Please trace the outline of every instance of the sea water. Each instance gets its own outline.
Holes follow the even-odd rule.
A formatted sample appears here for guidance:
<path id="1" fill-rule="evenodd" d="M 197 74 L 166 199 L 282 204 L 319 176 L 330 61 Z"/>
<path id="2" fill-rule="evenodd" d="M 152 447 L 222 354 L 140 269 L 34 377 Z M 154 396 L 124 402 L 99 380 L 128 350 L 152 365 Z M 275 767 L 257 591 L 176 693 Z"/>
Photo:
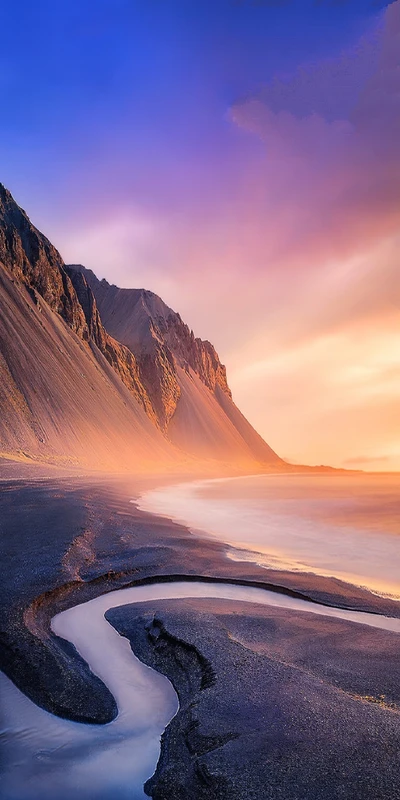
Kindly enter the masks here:
<path id="1" fill-rule="evenodd" d="M 145 796 L 142 785 L 155 769 L 160 750 L 160 735 L 178 708 L 176 694 L 168 680 L 136 659 L 127 640 L 120 636 L 104 619 L 106 609 L 128 603 L 187 597 L 212 597 L 267 604 L 331 616 L 400 632 L 400 620 L 319 606 L 252 587 L 183 583 L 135 587 L 111 593 L 66 611 L 53 619 L 53 631 L 72 642 L 94 671 L 111 690 L 118 703 L 119 716 L 108 725 L 86 725 L 59 719 L 34 705 L 4 675 L 0 675 L 1 710 L 0 731 L 2 735 L 4 763 L 1 794 L 7 800 L 68 800 L 72 796 L 79 800 L 142 800 Z M 295 475 L 291 474 L 192 482 L 149 492 L 139 500 L 140 507 L 185 521 L 192 529 L 226 542 L 228 557 L 282 569 L 305 570 L 342 579 L 400 599 L 400 475 Z"/>
<path id="2" fill-rule="evenodd" d="M 149 491 L 140 498 L 138 504 L 141 509 L 168 516 L 186 524 L 194 531 L 214 537 L 230 545 L 228 552 L 230 558 L 255 562 L 263 567 L 311 572 L 324 576 L 333 576 L 382 595 L 400 599 L 400 474 L 315 474 L 299 473 L 286 475 L 260 475 L 236 478 L 196 481 Z"/>
<path id="3" fill-rule="evenodd" d="M 2 800 L 90 800 L 145 800 L 143 784 L 154 772 L 160 752 L 160 735 L 178 709 L 177 695 L 167 678 L 148 667 L 135 657 L 126 638 L 120 636 L 104 617 L 107 609 L 137 602 L 148 602 L 192 597 L 222 599 L 242 602 L 244 614 L 249 602 L 337 618 L 400 633 L 400 619 L 322 606 L 259 588 L 224 584 L 181 581 L 133 587 L 112 592 L 66 610 L 52 619 L 52 629 L 58 635 L 72 642 L 78 651 L 113 694 L 118 704 L 118 717 L 108 725 L 87 725 L 58 718 L 38 707 L 18 690 L 6 676 L 0 673 L 0 730 L 2 741 L 3 768 L 0 778 Z"/>

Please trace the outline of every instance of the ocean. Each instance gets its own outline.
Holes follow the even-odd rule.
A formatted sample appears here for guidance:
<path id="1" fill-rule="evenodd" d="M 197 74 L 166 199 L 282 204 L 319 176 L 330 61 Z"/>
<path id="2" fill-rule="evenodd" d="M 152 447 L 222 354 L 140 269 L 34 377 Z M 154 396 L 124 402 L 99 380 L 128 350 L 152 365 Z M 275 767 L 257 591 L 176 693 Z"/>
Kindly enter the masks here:
<path id="1" fill-rule="evenodd" d="M 186 524 L 192 531 L 216 538 L 228 544 L 227 557 L 254 562 L 265 567 L 314 573 L 325 576 L 333 576 L 355 585 L 365 587 L 378 594 L 400 600 L 400 474 L 323 474 L 300 473 L 291 475 L 273 474 L 197 481 L 159 488 L 145 493 L 139 500 L 139 508 L 164 515 Z"/>

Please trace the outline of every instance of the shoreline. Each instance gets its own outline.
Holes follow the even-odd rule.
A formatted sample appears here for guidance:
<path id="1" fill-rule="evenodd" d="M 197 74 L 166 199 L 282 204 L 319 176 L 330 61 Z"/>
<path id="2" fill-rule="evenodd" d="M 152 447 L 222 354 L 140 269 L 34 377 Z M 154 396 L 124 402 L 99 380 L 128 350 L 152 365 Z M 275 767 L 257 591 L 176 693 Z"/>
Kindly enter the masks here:
<path id="1" fill-rule="evenodd" d="M 350 800 L 373 796 L 385 800 L 399 800 L 397 751 L 400 744 L 400 660 L 397 633 L 368 632 L 365 626 L 356 626 L 303 612 L 288 613 L 286 608 L 268 607 L 268 611 L 258 604 L 219 600 L 192 598 L 185 600 L 149 602 L 113 608 L 104 615 L 120 634 L 128 638 L 133 651 L 142 661 L 168 677 L 179 695 L 180 710 L 163 733 L 161 755 L 155 774 L 144 787 L 153 800 L 182 799 L 247 800 L 254 797 L 275 798 L 279 792 L 288 800 L 298 800 L 300 786 L 304 800 L 330 800 L 337 796 Z M 382 739 L 391 742 L 391 752 L 382 752 Z"/>
<path id="2" fill-rule="evenodd" d="M 320 577 L 312 573 L 293 573 L 262 568 L 248 562 L 234 562 L 227 557 L 227 547 L 224 543 L 194 536 L 187 527 L 165 518 L 139 511 L 130 500 L 135 492 L 134 480 L 86 477 L 63 477 L 58 478 L 3 480 L 0 501 L 2 536 L 2 565 L 7 564 L 0 590 L 5 611 L 1 629 L 2 649 L 2 668 L 18 687 L 39 706 L 65 719 L 101 724 L 112 721 L 116 713 L 114 698 L 72 647 L 50 631 L 51 618 L 66 609 L 109 592 L 130 586 L 182 581 L 262 587 L 287 596 L 305 598 L 322 607 L 334 607 L 400 618 L 400 604 L 338 580 Z M 279 625 L 290 625 L 293 614 L 287 610 L 268 612 L 268 619 L 280 619 Z M 174 630 L 174 613 L 165 611 L 158 604 L 157 615 L 169 629 Z M 216 600 L 206 621 L 213 632 L 219 613 Z M 239 624 L 239 615 L 245 627 L 248 614 L 236 609 L 230 624 Z M 313 637 L 326 636 L 323 622 L 312 626 Z M 380 642 L 387 648 L 392 634 L 379 631 Z M 347 653 L 349 675 L 356 664 L 356 654 Z M 146 664 L 152 660 L 148 644 L 141 646 Z M 381 686 L 386 666 L 377 664 L 376 670 Z M 193 601 L 194 624 L 203 607 Z M 232 644 L 224 638 L 221 645 L 228 658 Z M 166 795 L 154 788 L 153 798 L 170 798 L 170 787 Z M 125 609 L 124 625 L 129 639 L 130 623 Z M 226 692 L 233 693 L 235 687 L 227 676 Z M 370 637 L 364 638 L 366 649 L 372 647 Z M 176 769 L 181 756 L 174 754 Z M 185 627 L 189 643 L 193 635 Z M 260 630 L 267 622 L 258 620 Z M 397 795 L 383 796 L 393 800 Z M 392 655 L 393 665 L 399 664 Z"/>
<path id="3" fill-rule="evenodd" d="M 385 514 L 385 504 L 393 503 L 392 497 L 400 487 L 394 473 L 391 485 L 386 483 L 387 476 L 382 474 L 378 483 L 376 474 L 351 475 L 351 480 L 360 480 L 359 490 L 361 501 L 365 503 L 365 519 L 360 522 L 349 513 L 349 518 L 329 517 L 335 507 L 345 507 L 351 497 L 346 476 L 344 484 L 342 475 L 337 475 L 331 484 L 331 476 L 300 473 L 287 476 L 276 473 L 189 480 L 145 490 L 135 503 L 140 510 L 168 518 L 187 527 L 195 536 L 225 543 L 228 557 L 240 563 L 249 562 L 268 572 L 296 575 L 310 574 L 329 580 L 337 580 L 387 600 L 400 603 L 400 583 L 394 566 L 398 553 L 394 549 L 394 513 L 391 527 L 376 530 L 376 508 L 368 506 L 368 482 L 372 481 L 370 489 L 384 506 L 378 512 Z M 298 479 L 310 479 L 307 494 L 298 502 Z M 375 550 L 387 546 L 388 557 L 379 564 Z M 322 513 L 313 516 L 313 504 L 321 505 Z M 350 501 L 349 512 L 357 513 L 359 506 L 355 504 L 353 509 Z M 238 495 L 231 488 L 239 481 Z M 343 484 L 332 491 L 336 480 Z M 318 485 L 320 480 L 325 480 L 322 488 Z M 306 505 L 311 501 L 310 513 Z"/>
<path id="4" fill-rule="evenodd" d="M 315 574 L 268 570 L 247 562 L 234 562 L 226 557 L 226 544 L 192 535 L 189 529 L 170 520 L 138 511 L 128 498 L 134 494 L 133 482 L 114 483 L 105 477 L 101 484 L 91 478 L 53 478 L 39 481 L 4 481 L 1 495 L 3 564 L 8 564 L 2 587 L 5 616 L 2 633 L 3 646 L 2 669 L 36 702 L 62 716 L 103 722 L 112 718 L 113 701 L 108 697 L 106 719 L 100 707 L 105 701 L 104 691 L 95 685 L 85 666 L 60 649 L 60 644 L 53 641 L 49 629 L 51 617 L 60 611 L 103 593 L 144 580 L 168 580 L 171 574 L 190 579 L 204 577 L 282 587 L 287 593 L 296 592 L 312 601 L 328 605 L 395 616 L 400 616 L 400 604 L 335 579 L 320 578 Z M 84 683 L 87 710 L 75 706 L 72 690 L 63 695 L 65 699 L 63 707 L 59 707 L 60 688 L 72 682 Z M 55 697 L 51 688 L 52 680 L 43 680 L 47 669 L 57 689 Z M 42 675 L 38 674 L 35 659 L 41 664 Z M 35 686 L 31 675 L 36 675 Z"/>

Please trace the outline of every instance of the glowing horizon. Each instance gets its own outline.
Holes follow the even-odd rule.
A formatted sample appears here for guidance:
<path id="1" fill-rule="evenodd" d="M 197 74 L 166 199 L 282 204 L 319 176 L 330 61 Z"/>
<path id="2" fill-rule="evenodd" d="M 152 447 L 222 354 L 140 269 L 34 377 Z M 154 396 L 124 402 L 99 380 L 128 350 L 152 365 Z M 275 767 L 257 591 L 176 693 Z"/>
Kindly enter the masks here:
<path id="1" fill-rule="evenodd" d="M 0 139 L 5 166 L 1 179 L 68 263 L 81 263 L 114 284 L 152 289 L 185 320 L 197 335 L 212 341 L 225 365 L 235 402 L 271 447 L 287 461 L 382 471 L 400 471 L 400 270 L 398 265 L 400 233 L 400 1 L 365 10 L 363 3 L 305 5 L 303 9 L 221 1 L 220 8 L 188 11 L 179 0 L 171 3 L 181 15 L 168 14 L 156 0 L 157 13 L 133 11 L 124 1 L 116 8 L 107 0 L 101 3 L 97 22 L 91 18 L 89 4 L 61 3 L 58 11 L 46 0 L 42 18 L 58 14 L 61 33 L 72 43 L 68 65 L 55 67 L 55 76 L 49 76 L 48 63 L 36 64 L 30 89 L 21 65 L 2 88 L 8 120 Z M 52 115 L 27 119 L 45 96 Z M 30 57 L 29 28 L 43 22 L 27 19 L 25 60 Z M 133 54 L 135 35 L 144 38 L 138 53 Z M 268 40 L 270 48 L 260 42 L 259 29 Z"/>

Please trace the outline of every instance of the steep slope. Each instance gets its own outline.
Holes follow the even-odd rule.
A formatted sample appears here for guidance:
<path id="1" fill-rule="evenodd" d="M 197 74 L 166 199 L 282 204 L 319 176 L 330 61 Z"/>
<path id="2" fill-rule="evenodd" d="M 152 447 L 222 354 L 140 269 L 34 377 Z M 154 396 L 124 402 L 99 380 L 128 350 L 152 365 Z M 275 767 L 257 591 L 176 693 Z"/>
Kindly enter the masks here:
<path id="1" fill-rule="evenodd" d="M 148 415 L 156 423 L 156 417 L 151 402 L 140 380 L 135 359 L 131 352 L 114 340 L 104 329 L 91 291 L 83 275 L 73 272 L 72 280 L 59 253 L 43 234 L 34 227 L 25 212 L 17 205 L 9 191 L 0 183 L 0 261 L 30 292 L 33 299 L 38 295 L 45 300 L 51 309 L 62 317 L 71 329 L 85 342 L 94 342 L 125 384 L 133 393 Z"/>
<path id="2" fill-rule="evenodd" d="M 155 412 L 141 381 L 134 355 L 124 346 L 113 340 L 103 327 L 93 295 L 83 275 L 74 273 L 71 279 L 57 250 L 31 223 L 25 212 L 17 205 L 8 191 L 0 185 L 0 453 L 22 452 L 32 457 L 56 461 L 75 461 L 98 467 L 134 469 L 137 464 L 175 459 L 177 455 L 158 429 Z"/>
<path id="3" fill-rule="evenodd" d="M 38 293 L 34 295 L 0 264 L 0 453 L 23 453 L 35 459 L 51 461 L 55 463 L 76 463 L 104 469 L 144 469 L 146 465 L 167 463 L 176 458 L 172 448 L 147 416 L 142 407 L 111 367 L 95 344 L 82 341 Z"/>
<path id="4" fill-rule="evenodd" d="M 80 265 L 71 265 L 67 268 L 71 276 L 74 271 L 83 275 L 93 292 L 105 327 L 109 333 L 127 346 L 134 353 L 141 380 L 156 412 L 160 426 L 171 440 L 184 449 L 199 456 L 211 455 L 215 458 L 258 462 L 279 467 L 285 464 L 250 425 L 233 402 L 224 367 L 211 343 L 197 338 L 177 313 L 170 308 L 154 293 L 141 289 L 120 289 L 104 280 L 99 281 L 93 272 Z"/>
<path id="5" fill-rule="evenodd" d="M 122 290 L 96 278 L 94 274 L 80 266 L 66 266 L 57 250 L 34 226 L 6 189 L 0 184 L 0 401 L 0 453 L 24 452 L 35 458 L 73 460 L 99 467 L 125 468 L 156 460 L 158 464 L 186 457 L 182 451 L 198 457 L 251 465 L 257 462 L 278 468 L 286 466 L 254 430 L 233 403 L 224 367 L 211 343 L 197 338 L 180 317 L 155 294 L 144 290 Z"/>

